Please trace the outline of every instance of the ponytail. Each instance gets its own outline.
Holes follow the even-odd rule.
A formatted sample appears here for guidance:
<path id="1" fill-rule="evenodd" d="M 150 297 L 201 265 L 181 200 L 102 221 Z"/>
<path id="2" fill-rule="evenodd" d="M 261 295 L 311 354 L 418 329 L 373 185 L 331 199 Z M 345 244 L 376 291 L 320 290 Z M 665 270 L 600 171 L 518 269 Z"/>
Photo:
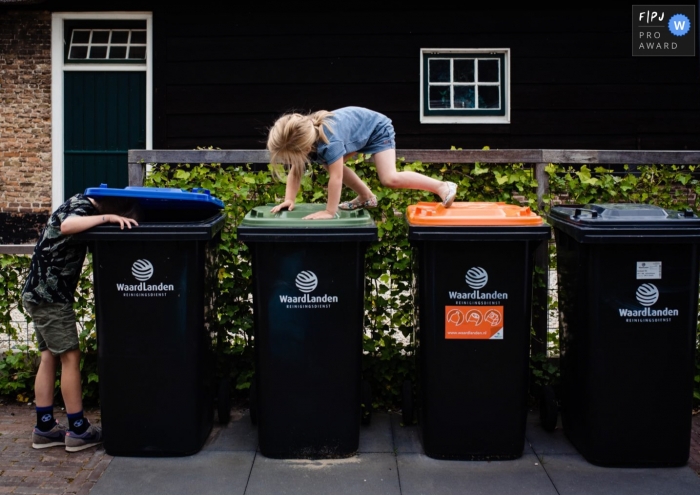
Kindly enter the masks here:
<path id="1" fill-rule="evenodd" d="M 328 119 L 333 113 L 326 111 L 319 111 L 306 115 L 296 113 L 288 113 L 279 118 L 270 129 L 267 142 L 267 148 L 270 153 L 270 162 L 273 166 L 272 170 L 273 176 L 280 179 L 282 175 L 278 163 L 288 167 L 291 176 L 301 178 L 306 170 L 310 151 L 314 149 L 317 142 L 320 138 L 325 143 L 329 142 L 324 127 L 332 131 Z"/>

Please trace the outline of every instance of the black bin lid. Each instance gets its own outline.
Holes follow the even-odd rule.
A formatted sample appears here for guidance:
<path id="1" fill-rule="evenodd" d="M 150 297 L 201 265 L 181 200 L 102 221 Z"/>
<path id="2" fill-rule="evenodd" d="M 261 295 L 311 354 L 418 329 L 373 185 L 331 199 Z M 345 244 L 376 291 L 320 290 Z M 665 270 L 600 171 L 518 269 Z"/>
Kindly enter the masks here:
<path id="1" fill-rule="evenodd" d="M 602 203 L 598 204 L 572 205 L 557 205 L 552 207 L 547 220 L 556 230 L 563 231 L 580 242 L 594 243 L 599 242 L 642 242 L 646 239 L 652 242 L 700 242 L 700 220 L 691 209 L 676 210 L 668 209 L 653 205 L 630 203 Z"/>

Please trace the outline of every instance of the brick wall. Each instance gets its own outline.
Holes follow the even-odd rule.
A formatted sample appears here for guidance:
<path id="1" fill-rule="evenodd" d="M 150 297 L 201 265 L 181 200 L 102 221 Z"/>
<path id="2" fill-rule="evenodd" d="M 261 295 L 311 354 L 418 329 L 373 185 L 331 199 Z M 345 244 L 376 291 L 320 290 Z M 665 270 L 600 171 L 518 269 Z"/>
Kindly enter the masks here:
<path id="1" fill-rule="evenodd" d="M 0 244 L 9 244 L 31 242 L 38 236 L 38 231 L 51 210 L 51 16 L 49 12 L 16 11 L 0 11 Z"/>
<path id="2" fill-rule="evenodd" d="M 45 212 L 51 209 L 51 16 L 49 12 L 9 11 L 0 14 L 0 212 L 36 213 Z"/>

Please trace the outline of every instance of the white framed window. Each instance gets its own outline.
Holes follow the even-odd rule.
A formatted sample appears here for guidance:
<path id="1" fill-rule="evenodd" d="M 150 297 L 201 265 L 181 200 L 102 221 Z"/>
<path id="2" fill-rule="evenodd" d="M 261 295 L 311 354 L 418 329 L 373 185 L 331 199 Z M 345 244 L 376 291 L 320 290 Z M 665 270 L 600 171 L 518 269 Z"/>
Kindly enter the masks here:
<path id="1" fill-rule="evenodd" d="M 420 49 L 420 123 L 510 123 L 510 49 Z"/>

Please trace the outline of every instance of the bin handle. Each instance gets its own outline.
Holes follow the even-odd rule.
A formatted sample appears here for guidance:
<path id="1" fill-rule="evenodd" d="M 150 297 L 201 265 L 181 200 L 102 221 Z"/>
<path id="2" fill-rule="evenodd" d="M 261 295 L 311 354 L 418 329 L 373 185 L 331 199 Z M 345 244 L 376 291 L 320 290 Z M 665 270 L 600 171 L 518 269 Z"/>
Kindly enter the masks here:
<path id="1" fill-rule="evenodd" d="M 584 208 L 576 208 L 573 217 L 576 218 L 580 217 L 582 211 L 585 211 L 591 213 L 591 217 L 593 218 L 597 218 L 598 216 L 598 212 L 592 209 Z"/>

